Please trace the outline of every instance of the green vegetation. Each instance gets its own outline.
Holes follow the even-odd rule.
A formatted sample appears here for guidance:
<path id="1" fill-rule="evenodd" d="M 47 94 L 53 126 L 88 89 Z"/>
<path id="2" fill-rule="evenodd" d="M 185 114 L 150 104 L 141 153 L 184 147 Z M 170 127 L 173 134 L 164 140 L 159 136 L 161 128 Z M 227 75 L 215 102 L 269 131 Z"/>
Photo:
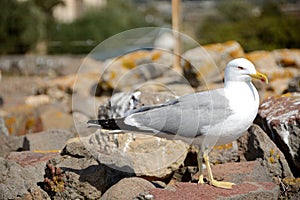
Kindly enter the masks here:
<path id="1" fill-rule="evenodd" d="M 36 7 L 32 6 L 31 2 L 21 2 L 19 3 L 15 0 L 1 0 L 0 3 L 1 10 L 0 15 L 0 53 L 23 53 L 34 47 L 38 41 L 38 39 L 42 37 L 43 33 L 43 25 L 42 14 Z M 30 25 L 34 22 L 35 26 Z"/>
<path id="2" fill-rule="evenodd" d="M 145 20 L 145 13 L 139 12 L 131 1 L 109 0 L 111 1 L 107 1 L 107 6 L 101 9 L 91 9 L 85 13 L 82 17 L 69 24 L 57 23 L 56 28 L 51 34 L 49 38 L 50 41 L 59 41 L 56 46 L 49 43 L 49 53 L 87 53 L 91 51 L 94 47 L 102 41 L 113 35 L 129 29 L 140 27 L 149 26 L 153 26 L 154 24 L 147 23 Z"/>
<path id="3" fill-rule="evenodd" d="M 36 52 L 37 46 L 42 47 L 48 47 L 47 51 L 52 54 L 63 53 L 69 53 L 80 54 L 90 52 L 94 47 L 107 38 L 123 31 L 138 27 L 171 25 L 170 13 L 165 13 L 156 7 L 160 5 L 155 0 L 151 1 L 139 0 L 108 0 L 106 6 L 102 8 L 91 8 L 86 10 L 80 18 L 71 23 L 60 23 L 56 21 L 53 16 L 53 9 L 58 5 L 64 4 L 64 0 L 29 0 L 25 1 L 11 0 L 0 0 L 1 9 L 0 16 L 0 54 L 14 54 L 21 53 Z M 201 20 L 201 25 L 197 30 L 198 41 L 203 44 L 222 42 L 229 40 L 238 40 L 246 51 L 261 49 L 271 50 L 277 48 L 300 48 L 300 19 L 296 17 L 284 14 L 280 9 L 282 4 L 289 0 L 234 0 L 216 1 L 216 5 L 205 19 Z M 197 26 L 197 24 L 191 24 L 191 26 Z M 189 25 L 188 20 L 185 24 Z"/>
<path id="4" fill-rule="evenodd" d="M 300 48 L 300 20 L 283 14 L 279 8 L 279 4 L 272 1 L 266 1 L 262 4 L 252 4 L 252 1 L 238 1 L 232 0 L 230 1 L 219 1 L 217 8 L 217 14 L 207 17 L 203 25 L 198 30 L 199 40 L 201 44 L 204 44 L 218 42 L 223 42 L 229 40 L 236 40 L 241 43 L 245 50 L 249 51 L 261 49 L 271 50 L 277 48 Z"/>

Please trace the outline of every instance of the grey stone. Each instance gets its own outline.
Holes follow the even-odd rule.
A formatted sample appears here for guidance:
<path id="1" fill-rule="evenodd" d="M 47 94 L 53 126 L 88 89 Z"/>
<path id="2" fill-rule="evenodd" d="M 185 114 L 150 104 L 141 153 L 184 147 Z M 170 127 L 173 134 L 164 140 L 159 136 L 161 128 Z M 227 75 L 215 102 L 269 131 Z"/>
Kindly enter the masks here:
<path id="1" fill-rule="evenodd" d="M 67 141 L 71 138 L 75 137 L 75 135 L 71 132 L 66 130 L 60 129 L 53 129 L 48 131 L 40 132 L 41 133 L 28 134 L 25 136 L 29 146 L 29 150 L 34 151 L 39 151 L 56 150 L 58 151 L 62 149 L 65 145 Z"/>
<path id="2" fill-rule="evenodd" d="M 37 187 L 37 183 L 43 180 L 43 164 L 39 164 L 32 166 L 23 167 L 13 161 L 7 160 L 0 158 L 0 199 L 15 199 L 19 197 L 23 198 L 27 195 L 30 195 L 31 191 L 37 190 L 43 197 L 47 198 L 47 195 Z"/>
<path id="3" fill-rule="evenodd" d="M 254 124 L 248 130 L 243 136 L 238 139 L 239 147 L 244 156 L 247 161 L 260 160 L 261 164 L 267 168 L 269 173 L 271 177 L 278 177 L 282 178 L 289 177 L 293 177 L 293 175 L 283 153 L 280 150 L 263 130 L 258 126 Z"/>
<path id="4" fill-rule="evenodd" d="M 3 136 L 1 135 L 8 136 L 9 136 L 9 133 L 5 124 L 4 118 L 1 116 L 0 117 L 0 135 Z"/>
<path id="5" fill-rule="evenodd" d="M 101 200 L 116 200 L 120 199 L 125 200 L 131 200 L 140 196 L 140 195 L 150 191 L 152 189 L 156 187 L 150 182 L 144 179 L 136 177 L 131 177 L 133 178 L 125 178 L 121 180 L 106 191 L 101 198 Z"/>
<path id="6" fill-rule="evenodd" d="M 291 80 L 290 81 L 288 87 L 287 92 L 300 92 L 300 76 L 296 77 L 295 77 Z"/>
<path id="7" fill-rule="evenodd" d="M 114 169 L 102 164 L 100 164 L 90 157 L 81 157 L 66 155 L 54 158 L 49 161 L 51 163 L 55 166 L 61 168 L 66 178 L 65 187 L 63 191 L 60 191 L 52 195 L 52 199 L 99 199 L 104 192 L 110 187 L 116 183 L 123 178 L 133 176 L 133 174 L 120 171 Z"/>
<path id="8" fill-rule="evenodd" d="M 0 157 L 4 157 L 8 155 L 11 152 L 24 150 L 28 150 L 28 146 L 27 144 L 24 136 L 12 136 L 0 135 Z"/>
<path id="9" fill-rule="evenodd" d="M 165 178 L 171 175 L 173 171 L 179 168 L 183 163 L 188 151 L 189 145 L 179 140 L 169 140 L 153 136 L 135 133 L 135 134 L 130 133 L 118 134 L 117 135 L 109 134 L 101 130 L 97 130 L 94 134 L 89 137 L 89 140 L 84 140 L 85 146 L 89 151 L 99 162 L 116 168 L 117 169 L 135 173 L 139 176 L 147 176 L 161 178 Z"/>
<path id="10" fill-rule="evenodd" d="M 262 102 L 258 112 L 258 116 L 255 121 L 256 124 L 260 125 L 263 129 L 280 149 L 284 154 L 293 173 L 296 177 L 300 175 L 300 154 L 299 156 L 300 150 L 300 93 L 291 93 L 290 94 L 284 95 L 277 97 L 270 97 Z"/>
<path id="11" fill-rule="evenodd" d="M 6 55 L 0 57 L 0 69 L 5 73 L 20 75 L 62 75 L 71 73 L 71 72 L 75 73 L 79 67 L 79 64 L 81 60 L 81 56 L 65 56 L 37 55 Z"/>

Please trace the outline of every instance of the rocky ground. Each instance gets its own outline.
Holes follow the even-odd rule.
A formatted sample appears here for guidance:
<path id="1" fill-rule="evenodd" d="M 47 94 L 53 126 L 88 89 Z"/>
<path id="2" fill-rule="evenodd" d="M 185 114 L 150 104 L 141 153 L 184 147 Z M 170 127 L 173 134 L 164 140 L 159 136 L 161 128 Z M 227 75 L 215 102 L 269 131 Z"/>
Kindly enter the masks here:
<path id="1" fill-rule="evenodd" d="M 174 199 L 300 199 L 300 193 L 300 63 L 300 50 L 291 50 L 285 49 L 244 53 L 243 49 L 235 40 L 224 43 L 203 46 L 208 53 L 204 56 L 203 49 L 197 48 L 184 52 L 182 64 L 184 70 L 183 75 L 172 69 L 172 57 L 170 53 L 158 50 L 136 52 L 111 60 L 100 62 L 91 58 L 42 56 L 0 56 L 0 68 L 2 72 L 2 79 L 0 83 L 0 95 L 3 101 L 0 111 L 0 199 Z M 261 105 L 257 116 L 253 124 L 243 136 L 230 144 L 215 147 L 211 153 L 212 168 L 216 179 L 237 183 L 232 190 L 215 188 L 207 184 L 197 186 L 197 149 L 179 141 L 172 141 L 155 137 L 129 133 L 111 135 L 104 131 L 86 127 L 86 120 L 98 118 L 122 117 L 127 110 L 145 105 L 161 103 L 187 93 L 222 87 L 222 73 L 227 62 L 235 57 L 246 57 L 254 63 L 259 71 L 266 73 L 271 83 L 267 86 L 255 81 L 261 97 Z"/>

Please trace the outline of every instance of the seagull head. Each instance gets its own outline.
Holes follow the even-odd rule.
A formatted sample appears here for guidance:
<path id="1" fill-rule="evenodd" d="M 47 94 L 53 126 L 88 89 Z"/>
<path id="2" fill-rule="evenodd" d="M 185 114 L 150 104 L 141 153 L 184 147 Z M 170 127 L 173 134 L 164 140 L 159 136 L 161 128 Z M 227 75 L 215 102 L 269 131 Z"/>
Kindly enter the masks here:
<path id="1" fill-rule="evenodd" d="M 266 75 L 256 71 L 255 67 L 252 62 L 244 58 L 238 58 L 229 62 L 226 67 L 225 72 L 225 82 L 230 81 L 235 81 L 250 82 L 252 79 L 253 78 L 261 80 L 263 82 L 268 83 L 268 79 Z"/>

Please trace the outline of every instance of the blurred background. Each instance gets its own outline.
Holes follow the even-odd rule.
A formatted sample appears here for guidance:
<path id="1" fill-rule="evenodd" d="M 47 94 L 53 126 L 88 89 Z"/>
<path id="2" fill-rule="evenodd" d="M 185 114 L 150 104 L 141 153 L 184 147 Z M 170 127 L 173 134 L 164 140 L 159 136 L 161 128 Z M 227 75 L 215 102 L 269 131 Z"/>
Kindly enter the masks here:
<path id="1" fill-rule="evenodd" d="M 171 0 L 166 0 L 1 0 L 0 27 L 0 54 L 86 54 L 102 41 L 120 32 L 134 28 L 150 26 L 171 28 Z M 281 48 L 300 48 L 300 0 L 228 0 L 224 1 L 210 0 L 182 0 L 182 32 L 197 40 L 201 45 L 218 42 L 224 42 L 230 40 L 236 40 L 241 44 L 246 52 L 260 49 L 269 50 Z"/>

